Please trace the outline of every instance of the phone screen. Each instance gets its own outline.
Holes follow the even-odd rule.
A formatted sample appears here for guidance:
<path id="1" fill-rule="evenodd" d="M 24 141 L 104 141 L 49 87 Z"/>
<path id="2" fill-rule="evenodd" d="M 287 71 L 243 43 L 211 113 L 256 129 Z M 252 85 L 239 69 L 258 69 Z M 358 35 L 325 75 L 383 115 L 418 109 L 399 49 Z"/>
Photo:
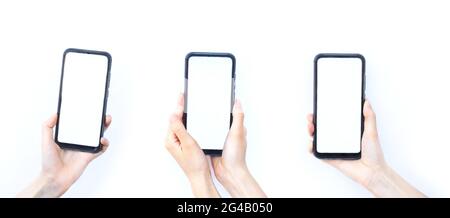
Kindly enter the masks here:
<path id="1" fill-rule="evenodd" d="M 59 116 L 56 139 L 57 142 L 83 146 L 96 147 L 100 146 L 100 140 L 103 122 L 104 101 L 106 96 L 109 65 L 109 60 L 108 56 L 96 54 L 68 52 L 65 55 L 61 86 Z"/>
<path id="2" fill-rule="evenodd" d="M 364 59 L 360 56 L 354 56 L 351 55 L 347 56 L 329 57 L 325 56 L 316 59 L 316 99 L 315 122 L 316 127 L 315 134 L 315 143 L 317 153 L 330 153 L 339 154 L 360 153 L 361 149 L 362 119 L 362 104 L 364 97 Z"/>
<path id="3" fill-rule="evenodd" d="M 196 141 L 198 142 L 202 149 L 213 150 L 222 150 L 230 126 L 231 118 L 231 111 L 234 99 L 233 81 L 234 73 L 234 58 L 227 56 L 198 56 L 192 55 L 187 59 L 185 101 L 185 108 L 186 118 L 185 122 L 187 130 Z"/>

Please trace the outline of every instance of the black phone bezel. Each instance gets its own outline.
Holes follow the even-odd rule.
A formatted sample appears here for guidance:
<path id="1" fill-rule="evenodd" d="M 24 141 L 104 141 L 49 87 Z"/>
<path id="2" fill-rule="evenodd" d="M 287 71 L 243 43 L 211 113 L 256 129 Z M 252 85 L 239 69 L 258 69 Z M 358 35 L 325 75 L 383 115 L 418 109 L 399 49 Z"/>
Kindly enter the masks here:
<path id="1" fill-rule="evenodd" d="M 236 75 L 235 71 L 236 63 L 236 59 L 234 55 L 230 53 L 214 52 L 191 52 L 186 55 L 185 59 L 184 88 L 184 100 L 185 98 L 184 104 L 183 123 L 187 130 L 187 113 L 188 93 L 188 89 L 189 59 L 192 57 L 221 57 L 230 58 L 232 61 L 232 82 L 231 87 L 230 112 L 230 128 L 233 122 L 232 109 L 234 104 L 235 96 L 235 81 Z M 202 149 L 206 155 L 221 156 L 223 149 Z"/>
<path id="2" fill-rule="evenodd" d="M 54 139 L 57 144 L 63 149 L 68 149 L 81 151 L 85 152 L 96 153 L 100 152 L 102 150 L 103 146 L 100 141 L 103 136 L 104 130 L 105 116 L 106 118 L 107 102 L 109 93 L 110 73 L 112 61 L 111 55 L 107 52 L 73 48 L 69 48 L 64 51 L 63 57 L 61 73 L 59 95 L 58 102 L 57 115 L 57 119 Z M 58 141 L 59 126 L 59 122 L 60 112 L 62 100 L 62 94 L 64 75 L 64 70 L 66 55 L 69 53 L 78 53 L 96 55 L 101 55 L 106 57 L 108 61 L 107 71 L 106 76 L 106 81 L 104 93 L 103 108 L 101 126 L 99 137 L 99 145 L 95 147 L 88 146 L 84 145 L 74 144 L 63 142 Z"/>
<path id="3" fill-rule="evenodd" d="M 318 84 L 317 77 L 317 73 L 318 68 L 317 64 L 319 59 L 324 58 L 357 58 L 361 60 L 362 64 L 362 83 L 361 87 L 362 91 L 361 98 L 361 134 L 360 138 L 362 139 L 362 137 L 364 130 L 364 120 L 363 109 L 365 98 L 366 76 L 365 71 L 365 67 L 366 63 L 364 56 L 358 53 L 321 53 L 316 55 L 314 59 L 314 106 L 313 121 L 315 128 L 313 136 L 313 152 L 316 157 L 320 159 L 341 159 L 356 160 L 361 158 L 361 150 L 362 152 L 361 143 L 360 139 L 360 152 L 356 153 L 321 153 L 317 151 L 317 140 L 316 136 L 317 130 L 317 85 Z"/>

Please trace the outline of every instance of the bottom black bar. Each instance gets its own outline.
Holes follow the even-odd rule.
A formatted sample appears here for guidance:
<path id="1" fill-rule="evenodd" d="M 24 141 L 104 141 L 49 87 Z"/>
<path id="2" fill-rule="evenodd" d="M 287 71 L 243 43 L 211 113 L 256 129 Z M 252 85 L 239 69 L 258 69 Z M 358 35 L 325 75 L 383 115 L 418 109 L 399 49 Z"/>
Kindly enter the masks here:
<path id="1" fill-rule="evenodd" d="M 0 199 L 0 208 L 4 214 L 9 210 L 15 214 L 30 213 L 49 216 L 54 215 L 61 217 L 66 214 L 73 216 L 103 216 L 110 213 L 115 217 L 128 217 L 132 215 L 136 216 L 162 214 L 166 217 L 179 216 L 207 217 L 212 216 L 238 216 L 279 217 L 283 215 L 298 215 L 302 217 L 308 217 L 314 215 L 321 216 L 336 216 L 340 215 L 361 217 L 361 212 L 370 217 L 379 215 L 383 217 L 389 216 L 397 213 L 403 215 L 410 213 L 416 215 L 422 213 L 428 216 L 434 213 L 445 215 L 449 214 L 447 207 L 450 205 L 448 199 L 342 199 L 335 198 L 331 199 L 285 199 L 279 198 L 257 199 L 234 199 L 229 198 L 221 199 L 205 199 L 181 198 L 119 199 L 101 198 L 99 199 L 64 198 L 60 199 Z"/>

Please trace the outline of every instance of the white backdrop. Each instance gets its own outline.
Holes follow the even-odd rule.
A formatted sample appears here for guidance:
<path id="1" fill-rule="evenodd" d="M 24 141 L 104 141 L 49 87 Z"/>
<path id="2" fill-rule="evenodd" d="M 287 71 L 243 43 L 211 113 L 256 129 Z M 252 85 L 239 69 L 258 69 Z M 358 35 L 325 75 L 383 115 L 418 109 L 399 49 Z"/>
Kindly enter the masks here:
<path id="1" fill-rule="evenodd" d="M 237 95 L 242 101 L 245 112 L 249 143 L 247 159 L 251 171 L 267 194 L 272 197 L 371 197 L 370 193 L 328 165 L 316 159 L 307 152 L 306 114 L 312 111 L 313 58 L 319 52 L 360 52 L 367 60 L 367 94 L 378 116 L 378 125 L 383 148 L 387 161 L 404 177 L 427 195 L 437 197 L 450 197 L 450 144 L 448 139 L 450 127 L 449 81 L 450 65 L 449 53 L 450 47 L 448 25 L 450 18 L 449 7 L 446 1 L 246 1 L 239 0 L 215 1 L 110 1 L 24 1 L 18 0 L 0 2 L 0 196 L 12 197 L 34 179 L 40 171 L 40 155 L 41 123 L 56 112 L 62 54 L 67 47 L 110 51 L 113 57 L 112 75 L 108 113 L 113 116 L 113 124 L 106 134 L 112 143 L 109 150 L 93 162 L 65 196 L 108 197 L 192 197 L 187 178 L 163 146 L 169 115 L 175 107 L 177 95 L 183 90 L 184 55 L 191 51 L 220 51 L 233 53 L 237 58 Z"/>

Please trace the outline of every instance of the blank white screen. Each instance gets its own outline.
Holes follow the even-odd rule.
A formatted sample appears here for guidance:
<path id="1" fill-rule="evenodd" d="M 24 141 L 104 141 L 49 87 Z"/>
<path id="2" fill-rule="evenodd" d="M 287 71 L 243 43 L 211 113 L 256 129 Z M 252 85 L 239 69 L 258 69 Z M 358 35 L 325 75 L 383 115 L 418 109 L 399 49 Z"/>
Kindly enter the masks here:
<path id="1" fill-rule="evenodd" d="M 361 112 L 362 78 L 362 63 L 360 58 L 319 58 L 317 65 L 317 114 L 316 127 L 317 125 L 316 139 L 317 151 L 320 153 L 356 153 L 360 152 L 361 128 Z"/>
<path id="2" fill-rule="evenodd" d="M 67 53 L 65 60 L 63 81 L 59 122 L 58 139 L 59 142 L 95 147 L 99 145 L 101 127 L 102 123 L 103 105 L 107 75 L 108 61 L 107 56 L 78 53 Z"/>
<path id="3" fill-rule="evenodd" d="M 232 59 L 225 57 L 194 57 L 189 58 L 188 73 L 187 106 L 186 110 L 187 116 L 186 122 L 188 131 L 196 140 L 203 149 L 222 149 L 226 137 L 229 129 L 230 124 L 232 75 Z"/>

